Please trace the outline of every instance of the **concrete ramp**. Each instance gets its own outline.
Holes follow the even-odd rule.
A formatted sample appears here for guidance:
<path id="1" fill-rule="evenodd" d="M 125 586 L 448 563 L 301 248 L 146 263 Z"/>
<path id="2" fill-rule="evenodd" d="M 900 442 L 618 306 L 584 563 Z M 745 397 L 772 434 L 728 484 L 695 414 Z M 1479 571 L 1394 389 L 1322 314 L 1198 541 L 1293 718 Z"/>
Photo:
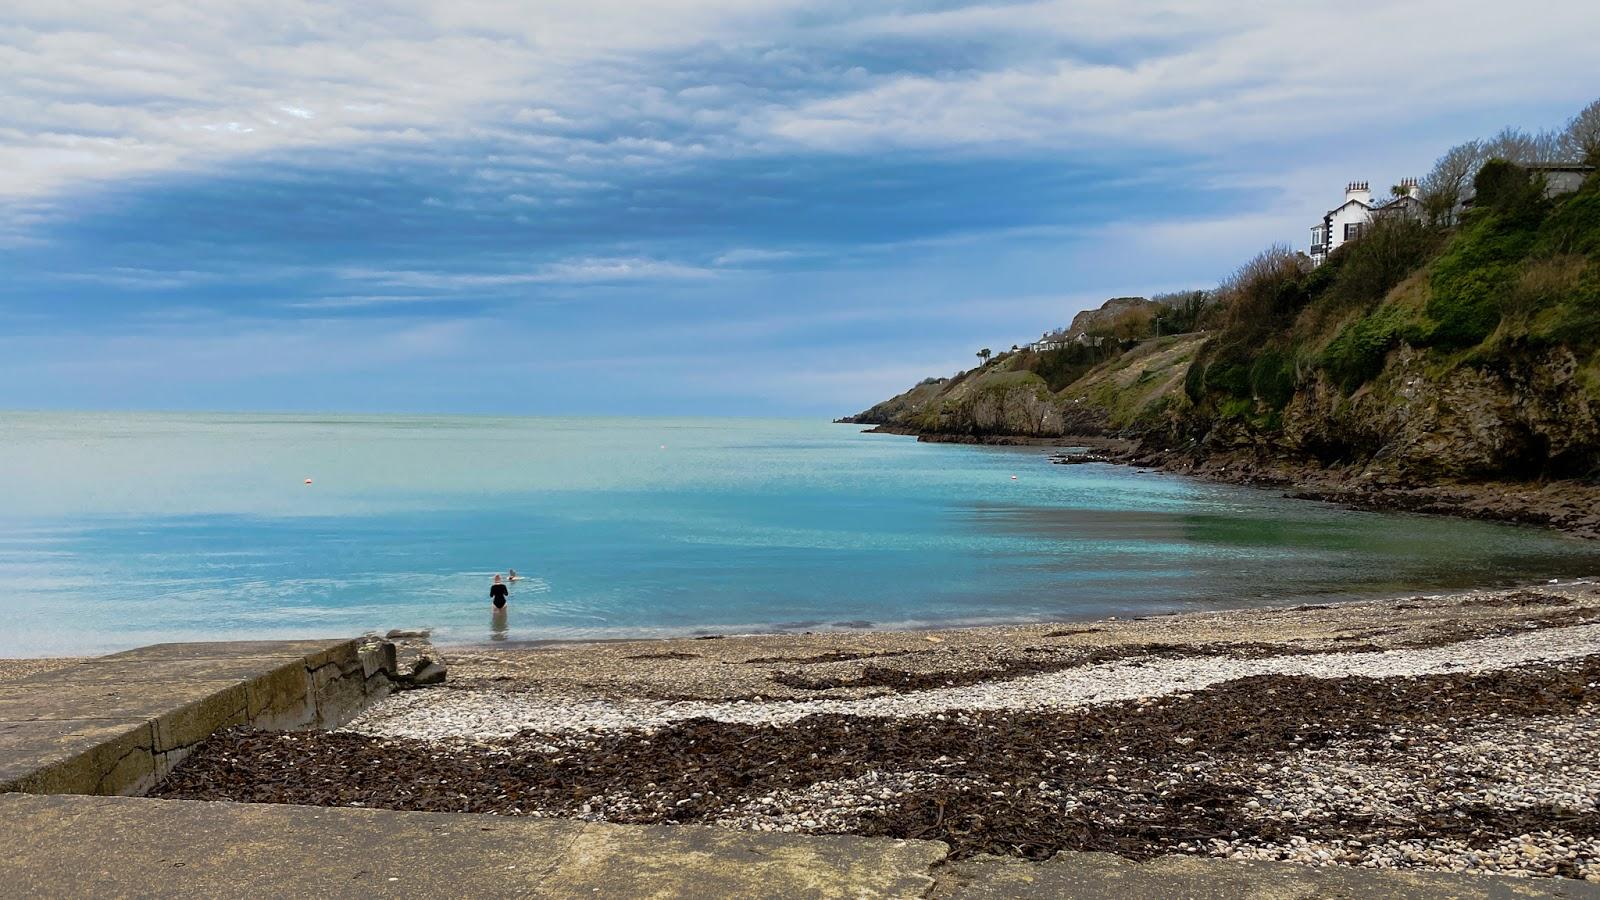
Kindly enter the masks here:
<path id="1" fill-rule="evenodd" d="M 354 639 L 331 640 L 218 642 L 158 644 L 107 656 L 0 685 L 0 790 L 43 793 L 138 794 L 148 790 L 197 744 L 218 729 L 237 724 L 269 729 L 337 726 L 390 689 L 395 662 L 392 644 L 361 645 Z"/>

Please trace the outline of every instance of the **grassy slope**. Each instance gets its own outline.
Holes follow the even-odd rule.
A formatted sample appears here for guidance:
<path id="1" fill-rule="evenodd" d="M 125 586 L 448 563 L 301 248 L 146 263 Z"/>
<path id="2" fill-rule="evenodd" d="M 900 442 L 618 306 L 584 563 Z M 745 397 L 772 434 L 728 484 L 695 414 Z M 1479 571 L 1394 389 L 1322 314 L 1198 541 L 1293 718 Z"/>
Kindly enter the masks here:
<path id="1" fill-rule="evenodd" d="M 1189 366 L 1208 337 L 1203 332 L 1148 340 L 1110 361 L 1097 366 L 1065 388 L 1058 396 L 1068 406 L 1088 406 L 1103 412 L 1108 429 L 1122 431 L 1156 424 L 1166 415 L 1185 406 L 1184 383 Z"/>

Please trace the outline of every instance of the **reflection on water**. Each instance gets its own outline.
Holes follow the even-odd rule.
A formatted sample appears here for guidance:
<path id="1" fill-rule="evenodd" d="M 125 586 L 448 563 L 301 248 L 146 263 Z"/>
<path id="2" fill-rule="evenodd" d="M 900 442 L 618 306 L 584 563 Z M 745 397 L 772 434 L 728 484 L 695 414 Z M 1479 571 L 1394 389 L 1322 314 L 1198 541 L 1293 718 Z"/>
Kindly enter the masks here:
<path id="1" fill-rule="evenodd" d="M 99 652 L 165 640 L 322 636 L 431 626 L 438 641 L 482 640 L 486 583 L 511 560 L 536 573 L 517 580 L 518 619 L 492 614 L 491 639 L 653 636 L 787 627 L 802 630 L 1073 618 L 1448 588 L 1600 573 L 1600 546 L 1545 532 L 1450 519 L 1363 513 L 1281 497 L 1279 492 L 1215 485 L 1106 465 L 1051 466 L 1039 449 L 934 445 L 822 423 L 736 420 L 471 418 L 86 414 L 0 414 L 0 656 Z"/>

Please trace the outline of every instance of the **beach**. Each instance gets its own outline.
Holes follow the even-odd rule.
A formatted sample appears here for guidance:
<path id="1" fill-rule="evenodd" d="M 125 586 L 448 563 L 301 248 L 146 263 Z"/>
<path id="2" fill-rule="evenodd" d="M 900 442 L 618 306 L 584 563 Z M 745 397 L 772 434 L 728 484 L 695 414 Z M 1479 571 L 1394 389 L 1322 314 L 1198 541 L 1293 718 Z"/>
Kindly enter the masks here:
<path id="1" fill-rule="evenodd" d="M 335 732 L 224 732 L 214 737 L 157 790 L 167 797 L 447 811 L 633 823 L 704 824 L 761 831 L 877 835 L 944 840 L 958 857 L 989 853 L 1041 860 L 1060 850 L 1105 850 L 1138 860 L 1171 853 L 1376 868 L 1429 869 L 1600 879 L 1600 580 L 1582 579 L 1520 587 L 1368 601 L 957 630 L 763 635 L 445 649 L 451 677 L 443 687 L 398 692 Z"/>

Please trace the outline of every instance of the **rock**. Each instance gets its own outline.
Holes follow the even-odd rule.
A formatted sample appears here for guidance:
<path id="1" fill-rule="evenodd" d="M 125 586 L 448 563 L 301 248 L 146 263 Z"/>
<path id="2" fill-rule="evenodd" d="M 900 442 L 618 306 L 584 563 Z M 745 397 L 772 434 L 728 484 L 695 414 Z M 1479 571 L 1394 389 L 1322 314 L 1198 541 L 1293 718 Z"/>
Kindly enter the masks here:
<path id="1" fill-rule="evenodd" d="M 413 663 L 410 672 L 402 676 L 401 680 L 413 687 L 427 686 L 441 684 L 446 681 L 447 673 L 446 667 L 436 661 L 426 657 L 421 657 Z"/>
<path id="2" fill-rule="evenodd" d="M 431 629 L 408 630 L 398 629 L 391 629 L 385 634 L 385 638 L 391 640 L 403 638 L 427 638 L 431 637 Z"/>

